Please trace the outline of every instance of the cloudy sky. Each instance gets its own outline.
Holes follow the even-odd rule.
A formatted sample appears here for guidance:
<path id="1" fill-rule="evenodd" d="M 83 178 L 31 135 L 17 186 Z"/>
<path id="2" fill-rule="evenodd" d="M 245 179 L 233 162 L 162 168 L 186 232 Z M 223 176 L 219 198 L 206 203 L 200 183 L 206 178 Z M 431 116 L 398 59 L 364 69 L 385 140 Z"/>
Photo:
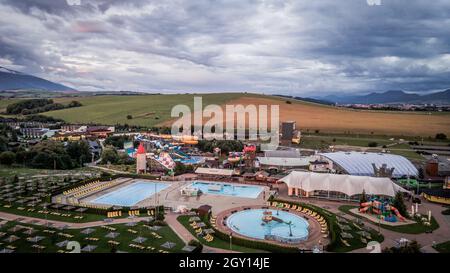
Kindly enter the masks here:
<path id="1" fill-rule="evenodd" d="M 333 92 L 360 93 L 391 90 L 426 91 L 450 88 L 450 0 L 381 0 L 381 5 L 368 5 L 368 0 L 222 0 L 11 0 L 0 0 L 0 66 L 43 77 L 82 90 L 122 90 L 170 92 L 244 91 L 316 96 Z"/>

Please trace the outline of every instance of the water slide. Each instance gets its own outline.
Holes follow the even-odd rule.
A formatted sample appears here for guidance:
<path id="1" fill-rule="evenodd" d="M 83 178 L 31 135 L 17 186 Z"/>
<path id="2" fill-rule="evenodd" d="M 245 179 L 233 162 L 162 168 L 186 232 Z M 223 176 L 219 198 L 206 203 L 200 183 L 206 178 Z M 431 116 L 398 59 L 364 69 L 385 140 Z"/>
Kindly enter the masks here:
<path id="1" fill-rule="evenodd" d="M 175 168 L 176 164 L 167 152 L 163 152 L 157 157 L 153 157 L 154 160 L 159 163 L 164 167 L 169 170 L 173 170 Z"/>
<path id="2" fill-rule="evenodd" d="M 364 206 L 358 210 L 361 212 L 365 212 L 371 207 L 369 206 Z"/>
<path id="3" fill-rule="evenodd" d="M 406 220 L 404 216 L 402 216 L 399 212 L 397 208 L 396 210 L 396 208 L 392 206 L 390 207 L 391 209 L 397 217 L 399 219 L 402 221 L 405 221 Z"/>
<path id="4" fill-rule="evenodd" d="M 180 150 L 178 149 L 174 149 L 174 155 L 176 155 L 176 156 L 181 158 L 182 159 L 190 158 L 191 157 Z"/>

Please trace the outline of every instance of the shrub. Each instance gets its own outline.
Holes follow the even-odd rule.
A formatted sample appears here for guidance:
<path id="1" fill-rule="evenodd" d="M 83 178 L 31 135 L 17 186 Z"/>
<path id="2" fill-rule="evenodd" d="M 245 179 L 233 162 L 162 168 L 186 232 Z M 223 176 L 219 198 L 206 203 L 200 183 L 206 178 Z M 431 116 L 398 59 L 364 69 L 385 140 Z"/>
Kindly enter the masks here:
<path id="1" fill-rule="evenodd" d="M 132 115 L 128 115 L 125 117 L 129 120 L 133 119 Z"/>
<path id="2" fill-rule="evenodd" d="M 377 147 L 378 145 L 378 143 L 376 142 L 369 142 L 368 145 L 368 147 Z"/>
<path id="3" fill-rule="evenodd" d="M 438 133 L 437 135 L 436 133 L 435 139 L 440 140 L 446 140 L 447 138 L 447 136 L 443 133 Z"/>
<path id="4" fill-rule="evenodd" d="M 0 163 L 6 165 L 12 165 L 15 161 L 16 157 L 15 153 L 14 153 L 10 151 L 5 151 L 0 154 Z"/>

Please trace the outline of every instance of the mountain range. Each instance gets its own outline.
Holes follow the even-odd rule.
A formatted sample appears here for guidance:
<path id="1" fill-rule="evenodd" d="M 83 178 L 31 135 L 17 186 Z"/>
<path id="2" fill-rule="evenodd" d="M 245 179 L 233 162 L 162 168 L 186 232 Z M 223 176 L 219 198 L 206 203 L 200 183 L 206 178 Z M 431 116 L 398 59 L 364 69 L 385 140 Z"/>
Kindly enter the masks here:
<path id="1" fill-rule="evenodd" d="M 53 82 L 37 77 L 9 69 L 0 66 L 0 91 L 30 90 L 49 91 L 76 91 L 72 88 L 68 87 L 64 85 Z"/>
<path id="2" fill-rule="evenodd" d="M 387 104 L 404 103 L 437 104 L 450 104 L 450 89 L 446 89 L 448 90 L 438 92 L 425 94 L 409 93 L 399 90 L 394 90 L 388 91 L 381 93 L 372 93 L 365 95 L 333 95 L 318 97 L 313 97 L 313 99 L 334 103 L 343 104 Z"/>

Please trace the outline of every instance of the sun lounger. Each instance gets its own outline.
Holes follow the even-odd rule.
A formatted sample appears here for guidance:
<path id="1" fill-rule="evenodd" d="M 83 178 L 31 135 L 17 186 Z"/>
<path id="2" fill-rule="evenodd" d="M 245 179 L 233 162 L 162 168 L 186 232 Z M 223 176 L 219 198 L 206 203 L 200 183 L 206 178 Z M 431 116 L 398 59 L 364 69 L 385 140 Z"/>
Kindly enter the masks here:
<path id="1" fill-rule="evenodd" d="M 341 238 L 340 239 L 341 241 L 345 246 L 350 247 L 351 245 L 345 240 Z"/>

